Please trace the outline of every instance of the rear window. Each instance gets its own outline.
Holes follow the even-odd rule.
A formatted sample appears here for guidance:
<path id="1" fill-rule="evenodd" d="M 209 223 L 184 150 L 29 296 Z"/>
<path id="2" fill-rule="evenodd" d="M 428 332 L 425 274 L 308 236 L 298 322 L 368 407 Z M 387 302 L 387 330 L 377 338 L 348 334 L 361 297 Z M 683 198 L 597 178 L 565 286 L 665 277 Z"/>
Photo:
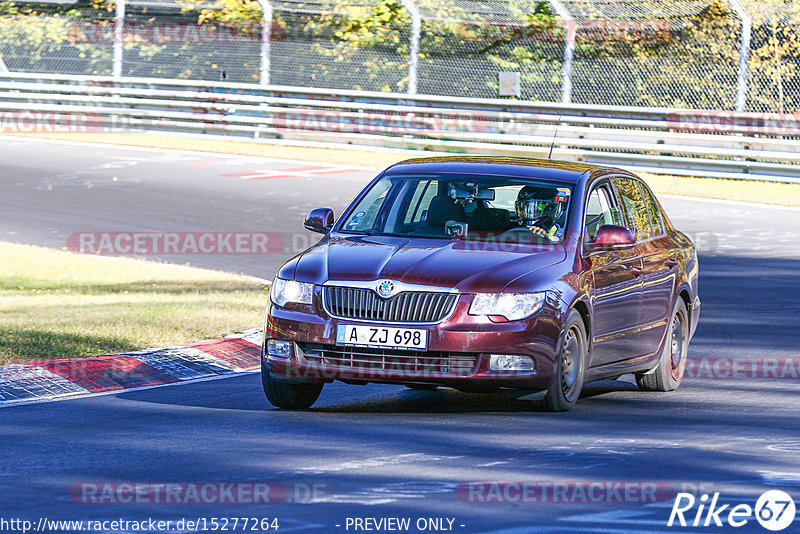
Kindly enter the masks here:
<path id="1" fill-rule="evenodd" d="M 650 224 L 650 220 L 647 208 L 637 181 L 624 177 L 615 177 L 614 181 L 618 191 L 627 226 L 636 237 L 637 240 L 646 239 L 653 236 Z"/>
<path id="2" fill-rule="evenodd" d="M 664 227 L 661 210 L 657 202 L 647 186 L 640 182 L 639 184 L 643 198 L 648 209 L 651 232 L 652 236 L 664 235 Z"/>

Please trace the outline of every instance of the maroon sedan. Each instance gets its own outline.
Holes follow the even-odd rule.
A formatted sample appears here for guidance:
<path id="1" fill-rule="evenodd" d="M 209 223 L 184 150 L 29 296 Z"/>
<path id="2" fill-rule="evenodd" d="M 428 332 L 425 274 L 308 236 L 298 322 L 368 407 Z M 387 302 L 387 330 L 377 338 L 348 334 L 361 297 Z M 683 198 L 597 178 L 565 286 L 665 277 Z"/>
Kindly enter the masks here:
<path id="1" fill-rule="evenodd" d="M 519 397 L 537 399 L 549 410 L 560 411 L 574 407 L 585 382 L 634 373 L 641 390 L 672 391 L 681 383 L 689 343 L 699 317 L 697 253 L 689 237 L 674 228 L 648 186 L 632 173 L 614 168 L 535 159 L 486 157 L 417 158 L 393 165 L 372 181 L 336 221 L 330 208 L 311 210 L 304 227 L 325 237 L 281 266 L 271 289 L 263 344 L 262 377 L 267 398 L 275 407 L 306 409 L 317 400 L 325 383 L 337 380 L 350 384 L 393 383 L 424 390 L 442 386 L 470 392 L 507 391 Z"/>

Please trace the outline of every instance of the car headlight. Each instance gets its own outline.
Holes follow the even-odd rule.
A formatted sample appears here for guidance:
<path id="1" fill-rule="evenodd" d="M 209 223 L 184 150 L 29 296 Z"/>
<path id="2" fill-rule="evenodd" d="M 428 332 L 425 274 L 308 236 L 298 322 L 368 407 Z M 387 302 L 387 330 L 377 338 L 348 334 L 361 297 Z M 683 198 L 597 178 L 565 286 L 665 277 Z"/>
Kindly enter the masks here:
<path id="1" fill-rule="evenodd" d="M 470 307 L 469 314 L 474 315 L 501 316 L 510 321 L 523 319 L 532 315 L 538 311 L 543 305 L 545 298 L 545 292 L 537 293 L 516 293 L 476 294 Z"/>
<path id="2" fill-rule="evenodd" d="M 313 284 L 275 278 L 270 291 L 271 300 L 275 304 L 282 307 L 289 303 L 312 304 Z"/>

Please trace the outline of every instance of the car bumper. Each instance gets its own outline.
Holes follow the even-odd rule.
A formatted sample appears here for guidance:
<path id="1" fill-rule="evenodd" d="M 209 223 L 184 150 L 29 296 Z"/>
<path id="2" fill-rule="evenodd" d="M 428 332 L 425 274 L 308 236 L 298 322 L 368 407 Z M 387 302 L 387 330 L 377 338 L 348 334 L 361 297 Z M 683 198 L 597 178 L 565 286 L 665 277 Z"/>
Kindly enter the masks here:
<path id="1" fill-rule="evenodd" d="M 263 368 L 269 370 L 272 379 L 303 382 L 340 380 L 351 383 L 377 382 L 407 384 L 436 384 L 468 391 L 490 391 L 500 389 L 540 390 L 548 388 L 551 382 L 556 350 L 561 333 L 562 311 L 548 303 L 529 319 L 502 323 L 492 322 L 489 318 L 468 315 L 469 297 L 461 296 L 452 315 L 438 324 L 398 324 L 385 325 L 426 329 L 428 333 L 428 349 L 424 352 L 405 350 L 385 350 L 336 346 L 336 334 L 338 324 L 375 325 L 369 322 L 330 316 L 320 305 L 309 309 L 288 309 L 270 305 L 267 314 L 262 361 Z M 489 354 L 514 354 L 528 356 L 534 360 L 534 371 L 494 371 L 489 368 Z M 292 341 L 293 353 L 289 358 L 270 357 L 265 351 L 268 338 Z"/>

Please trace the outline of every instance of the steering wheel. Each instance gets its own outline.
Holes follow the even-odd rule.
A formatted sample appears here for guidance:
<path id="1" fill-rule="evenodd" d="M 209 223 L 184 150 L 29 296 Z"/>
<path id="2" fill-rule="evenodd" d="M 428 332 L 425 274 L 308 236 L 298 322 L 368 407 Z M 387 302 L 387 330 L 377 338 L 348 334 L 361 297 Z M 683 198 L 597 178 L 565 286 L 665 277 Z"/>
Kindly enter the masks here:
<path id="1" fill-rule="evenodd" d="M 539 234 L 532 232 L 525 226 L 519 226 L 505 231 L 505 232 L 496 237 L 500 238 L 502 236 L 510 234 L 510 233 L 525 232 L 529 235 L 539 239 L 545 243 L 552 243 L 546 235 Z"/>

